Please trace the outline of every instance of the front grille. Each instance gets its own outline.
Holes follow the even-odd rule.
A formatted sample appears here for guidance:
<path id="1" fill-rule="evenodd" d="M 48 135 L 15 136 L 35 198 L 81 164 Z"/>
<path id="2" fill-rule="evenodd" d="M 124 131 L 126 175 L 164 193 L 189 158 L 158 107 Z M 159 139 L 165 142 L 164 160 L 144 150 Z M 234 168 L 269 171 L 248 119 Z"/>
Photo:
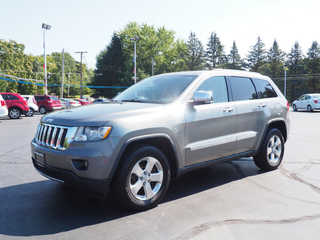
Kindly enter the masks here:
<path id="1" fill-rule="evenodd" d="M 41 123 L 38 126 L 37 132 L 35 138 L 36 142 L 40 145 L 48 148 L 55 149 L 62 151 L 66 150 L 67 149 L 69 144 L 73 139 L 74 134 L 75 132 L 75 128 L 73 127 L 69 127 L 53 125 Z"/>

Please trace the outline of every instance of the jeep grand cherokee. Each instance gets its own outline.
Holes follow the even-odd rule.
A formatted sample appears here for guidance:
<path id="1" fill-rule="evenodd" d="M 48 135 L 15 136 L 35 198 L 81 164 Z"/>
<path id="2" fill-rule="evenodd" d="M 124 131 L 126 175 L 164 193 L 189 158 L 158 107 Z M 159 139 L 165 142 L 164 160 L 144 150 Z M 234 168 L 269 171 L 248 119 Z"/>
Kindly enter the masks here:
<path id="1" fill-rule="evenodd" d="M 284 145 L 287 140 L 290 122 L 288 102 L 270 78 L 256 73 L 229 70 L 182 72 L 159 75 L 147 78 L 132 86 L 118 95 L 110 102 L 54 112 L 43 117 L 31 145 L 33 164 L 39 173 L 49 178 L 81 189 L 95 195 L 105 196 L 109 188 L 119 204 L 131 209 L 145 210 L 155 206 L 161 201 L 169 185 L 170 179 L 191 170 L 244 157 L 252 157 L 255 164 L 260 168 L 266 170 L 274 170 L 280 165 L 284 154 Z"/>

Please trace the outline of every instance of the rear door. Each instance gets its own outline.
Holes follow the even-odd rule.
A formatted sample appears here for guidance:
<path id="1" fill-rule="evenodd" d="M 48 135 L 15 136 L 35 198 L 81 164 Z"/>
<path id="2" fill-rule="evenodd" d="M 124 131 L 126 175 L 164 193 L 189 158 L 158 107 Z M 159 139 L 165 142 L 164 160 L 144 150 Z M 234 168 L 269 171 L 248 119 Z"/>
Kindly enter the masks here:
<path id="1" fill-rule="evenodd" d="M 236 134 L 237 141 L 235 153 L 242 153 L 247 151 L 251 151 L 257 149 L 258 143 L 262 136 L 266 121 L 266 116 L 269 115 L 266 100 L 264 99 L 260 99 L 252 80 L 246 77 L 240 77 L 233 76 L 229 77 L 232 93 L 233 99 L 237 113 Z"/>
<path id="2" fill-rule="evenodd" d="M 196 91 L 208 91 L 212 92 L 213 98 L 213 102 L 209 104 L 203 104 L 195 105 L 186 109 L 186 164 L 191 165 L 228 156 L 233 154 L 235 147 L 236 140 L 235 136 L 236 126 L 236 114 L 234 102 L 229 102 L 225 76 L 218 76 L 216 77 L 211 77 L 207 79 L 200 85 Z"/>

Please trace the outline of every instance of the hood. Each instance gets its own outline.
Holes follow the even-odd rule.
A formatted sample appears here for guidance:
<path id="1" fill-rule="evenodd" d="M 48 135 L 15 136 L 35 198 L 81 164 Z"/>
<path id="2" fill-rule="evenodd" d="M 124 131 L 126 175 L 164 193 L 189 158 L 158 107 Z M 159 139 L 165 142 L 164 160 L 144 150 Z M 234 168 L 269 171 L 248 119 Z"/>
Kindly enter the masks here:
<path id="1" fill-rule="evenodd" d="M 160 111 L 164 108 L 164 105 L 160 104 L 143 103 L 135 102 L 110 102 L 106 103 L 86 105 L 75 108 L 57 111 L 46 115 L 42 118 L 41 122 L 50 124 L 66 126 L 101 126 L 110 120 L 118 118 L 122 118 L 131 117 L 135 115 L 151 114 Z"/>

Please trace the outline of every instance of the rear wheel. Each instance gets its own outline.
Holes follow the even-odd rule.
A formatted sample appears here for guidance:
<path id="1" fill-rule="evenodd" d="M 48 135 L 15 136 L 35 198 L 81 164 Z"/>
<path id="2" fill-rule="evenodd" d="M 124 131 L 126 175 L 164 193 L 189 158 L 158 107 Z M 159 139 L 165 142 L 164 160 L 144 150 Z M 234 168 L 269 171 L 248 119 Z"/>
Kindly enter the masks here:
<path id="1" fill-rule="evenodd" d="M 39 107 L 39 112 L 42 114 L 46 114 L 47 112 L 47 111 L 46 107 L 42 106 Z"/>
<path id="2" fill-rule="evenodd" d="M 313 110 L 310 104 L 309 106 L 308 104 L 307 108 L 308 112 L 312 112 Z"/>
<path id="3" fill-rule="evenodd" d="M 29 110 L 25 115 L 28 117 L 30 117 L 34 115 L 34 111 L 31 107 Z"/>
<path id="4" fill-rule="evenodd" d="M 264 170 L 273 170 L 278 168 L 282 161 L 284 153 L 284 141 L 283 137 L 281 133 L 278 129 L 271 129 L 266 136 L 258 153 L 254 158 L 254 163 L 255 161 L 256 166 Z"/>
<path id="5" fill-rule="evenodd" d="M 147 210 L 157 205 L 161 200 L 165 194 L 169 185 L 170 179 L 170 168 L 166 156 L 157 148 L 153 146 L 145 145 L 143 146 L 137 147 L 124 156 L 115 174 L 111 186 L 111 190 L 116 201 L 124 207 L 135 210 Z"/>
<path id="6" fill-rule="evenodd" d="M 16 119 L 20 118 L 21 114 L 21 112 L 19 108 L 13 107 L 9 109 L 8 116 L 12 119 Z"/>

